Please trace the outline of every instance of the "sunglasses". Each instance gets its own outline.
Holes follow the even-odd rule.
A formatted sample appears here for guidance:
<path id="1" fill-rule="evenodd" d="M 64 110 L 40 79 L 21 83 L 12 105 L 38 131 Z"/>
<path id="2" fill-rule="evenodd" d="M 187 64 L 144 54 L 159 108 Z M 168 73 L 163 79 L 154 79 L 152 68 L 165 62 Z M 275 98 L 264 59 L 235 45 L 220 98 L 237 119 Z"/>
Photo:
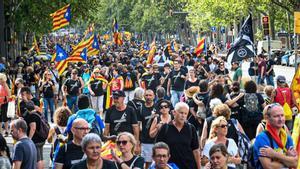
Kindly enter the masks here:
<path id="1" fill-rule="evenodd" d="M 125 145 L 129 142 L 126 140 L 122 140 L 124 141 L 116 141 L 117 146 L 118 145 L 122 145 L 120 144 Z"/>
<path id="2" fill-rule="evenodd" d="M 113 99 L 118 99 L 120 97 L 118 96 L 113 96 Z"/>
<path id="3" fill-rule="evenodd" d="M 167 105 L 162 105 L 159 107 L 164 108 L 169 108 L 169 106 Z"/>
<path id="4" fill-rule="evenodd" d="M 224 125 L 220 125 L 217 127 L 223 128 L 228 127 L 228 124 Z"/>

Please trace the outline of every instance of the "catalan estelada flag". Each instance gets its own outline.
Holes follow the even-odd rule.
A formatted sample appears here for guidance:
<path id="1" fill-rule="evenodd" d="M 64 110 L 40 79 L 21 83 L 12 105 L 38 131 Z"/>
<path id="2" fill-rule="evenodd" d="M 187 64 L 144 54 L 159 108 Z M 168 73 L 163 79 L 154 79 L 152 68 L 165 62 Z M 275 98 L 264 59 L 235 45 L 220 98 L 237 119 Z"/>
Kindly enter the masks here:
<path id="1" fill-rule="evenodd" d="M 98 39 L 95 33 L 93 37 L 93 42 L 91 46 L 88 48 L 88 52 L 87 55 L 89 56 L 93 56 L 98 54 L 100 50 L 100 47 Z"/>
<path id="2" fill-rule="evenodd" d="M 74 62 L 76 58 L 80 60 L 81 60 L 80 54 L 81 54 L 84 48 L 85 48 L 89 49 L 93 44 L 94 40 L 94 36 L 89 37 L 87 40 L 82 40 L 79 44 L 75 46 L 71 55 L 72 59 L 73 57 Z"/>
<path id="3" fill-rule="evenodd" d="M 153 63 L 154 55 L 155 57 L 156 48 L 155 39 L 151 44 L 149 53 L 147 59 L 147 64 L 152 64 Z"/>
<path id="4" fill-rule="evenodd" d="M 58 71 L 58 75 L 61 76 L 65 70 L 67 68 L 68 64 L 67 60 L 68 56 L 66 52 L 61 46 L 57 44 L 56 47 L 56 52 L 52 59 L 52 60 L 56 61 L 56 65 L 55 66 Z"/>
<path id="5" fill-rule="evenodd" d="M 49 15 L 52 17 L 53 21 L 53 26 L 52 30 L 54 31 L 66 26 L 69 25 L 71 18 L 71 8 L 70 4 L 69 4 L 65 6 L 55 12 Z"/>
<path id="6" fill-rule="evenodd" d="M 113 36 L 114 38 L 114 43 L 117 45 L 122 45 L 123 44 L 122 35 L 120 32 L 115 32 Z"/>
<path id="7" fill-rule="evenodd" d="M 201 56 L 199 55 L 206 50 L 205 38 L 202 38 L 199 42 L 196 48 L 195 47 L 195 51 L 194 51 L 197 56 Z"/>

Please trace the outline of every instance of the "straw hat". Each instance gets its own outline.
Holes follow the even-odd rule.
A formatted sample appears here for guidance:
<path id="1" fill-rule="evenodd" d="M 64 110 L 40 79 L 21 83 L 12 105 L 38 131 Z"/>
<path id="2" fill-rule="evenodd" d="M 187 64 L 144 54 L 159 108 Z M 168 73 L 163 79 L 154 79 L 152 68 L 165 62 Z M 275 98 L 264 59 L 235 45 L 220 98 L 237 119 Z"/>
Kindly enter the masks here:
<path id="1" fill-rule="evenodd" d="M 200 90 L 201 89 L 197 86 L 193 86 L 189 88 L 185 91 L 185 96 L 189 98 L 192 98 L 194 94 L 199 92 Z"/>

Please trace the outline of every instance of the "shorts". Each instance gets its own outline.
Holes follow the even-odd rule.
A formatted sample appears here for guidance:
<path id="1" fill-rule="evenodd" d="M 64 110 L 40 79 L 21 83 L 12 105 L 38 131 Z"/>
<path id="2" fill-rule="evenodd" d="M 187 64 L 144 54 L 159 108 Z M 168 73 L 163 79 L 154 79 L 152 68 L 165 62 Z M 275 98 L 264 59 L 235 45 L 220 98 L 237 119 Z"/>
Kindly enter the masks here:
<path id="1" fill-rule="evenodd" d="M 46 142 L 41 142 L 43 143 L 35 143 L 35 145 L 37 152 L 37 162 L 40 161 L 44 160 L 43 159 L 43 147 L 45 143 Z"/>
<path id="2" fill-rule="evenodd" d="M 155 144 L 147 144 L 141 143 L 141 156 L 144 158 L 145 162 L 152 162 L 152 149 L 154 145 Z"/>
<path id="3" fill-rule="evenodd" d="M 7 115 L 8 103 L 4 103 L 6 104 L 2 104 L 0 108 L 1 108 L 0 111 L 0 122 L 6 122 L 10 119 L 6 117 L 8 116 Z"/>

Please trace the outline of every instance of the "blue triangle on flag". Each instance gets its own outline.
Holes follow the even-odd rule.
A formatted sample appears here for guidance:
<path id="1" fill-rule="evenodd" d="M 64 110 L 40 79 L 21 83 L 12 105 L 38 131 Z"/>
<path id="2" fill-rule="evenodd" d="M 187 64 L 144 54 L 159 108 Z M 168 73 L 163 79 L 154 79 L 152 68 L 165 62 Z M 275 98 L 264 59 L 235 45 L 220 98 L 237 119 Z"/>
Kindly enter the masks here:
<path id="1" fill-rule="evenodd" d="M 72 16 L 71 15 L 71 9 L 70 5 L 67 9 L 67 10 L 64 15 L 64 17 L 69 23 L 70 21 Z"/>
<path id="2" fill-rule="evenodd" d="M 94 35 L 94 40 L 93 41 L 92 48 L 97 49 L 99 50 L 100 48 L 98 40 L 96 35 Z"/>
<path id="3" fill-rule="evenodd" d="M 83 60 L 87 61 L 87 48 L 84 48 L 81 53 L 80 55 Z"/>
<path id="4" fill-rule="evenodd" d="M 56 44 L 56 56 L 55 61 L 59 62 L 60 61 L 64 60 L 69 57 L 68 56 L 68 55 L 64 49 L 58 44 Z"/>

